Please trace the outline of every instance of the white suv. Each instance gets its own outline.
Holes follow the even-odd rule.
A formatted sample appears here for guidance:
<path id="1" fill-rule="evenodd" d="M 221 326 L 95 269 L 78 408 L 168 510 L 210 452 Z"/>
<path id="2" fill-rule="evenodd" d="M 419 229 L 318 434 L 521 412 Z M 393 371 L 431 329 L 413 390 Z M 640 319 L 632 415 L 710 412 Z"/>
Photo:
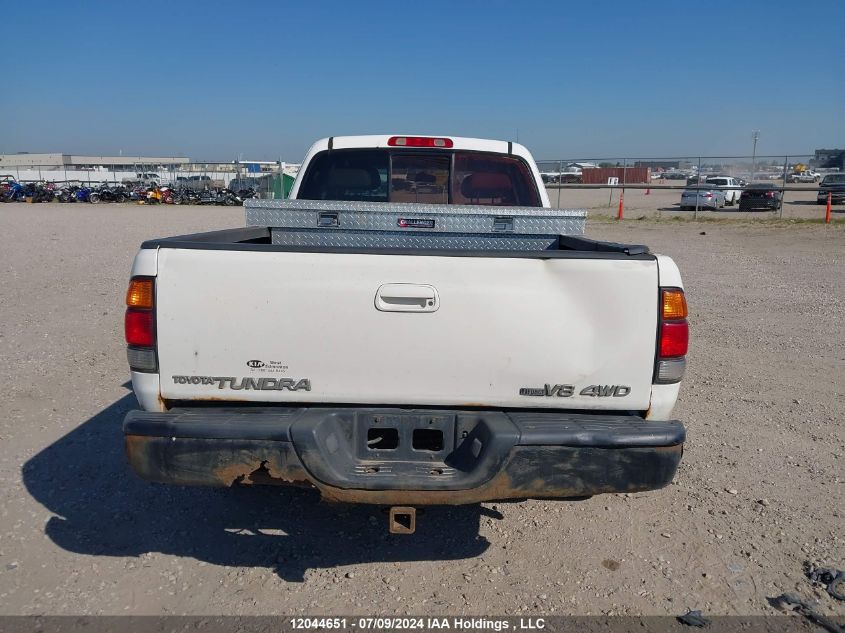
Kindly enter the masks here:
<path id="1" fill-rule="evenodd" d="M 712 185 L 717 186 L 725 194 L 725 204 L 730 207 L 739 202 L 742 190 L 742 187 L 738 180 L 732 177 L 720 176 L 713 176 L 706 179 L 706 183 Z"/>

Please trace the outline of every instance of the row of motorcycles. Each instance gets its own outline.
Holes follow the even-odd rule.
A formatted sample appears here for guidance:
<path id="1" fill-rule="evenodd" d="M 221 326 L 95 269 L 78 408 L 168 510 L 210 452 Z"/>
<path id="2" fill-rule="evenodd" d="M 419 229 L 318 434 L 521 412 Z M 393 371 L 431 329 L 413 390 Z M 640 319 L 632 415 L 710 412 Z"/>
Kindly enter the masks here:
<path id="1" fill-rule="evenodd" d="M 166 186 L 146 189 L 146 204 L 153 204 L 157 203 L 168 204 L 218 205 L 223 206 L 241 206 L 244 200 L 258 197 L 257 192 L 252 188 L 240 190 L 236 192 L 228 188 L 206 189 L 198 191 L 190 189 L 175 190 Z"/>
<path id="2" fill-rule="evenodd" d="M 145 187 L 141 186 L 130 188 L 120 185 L 111 185 L 105 184 L 95 188 L 78 185 L 58 187 L 53 183 L 30 183 L 6 182 L 0 189 L 0 201 L 5 202 L 54 202 L 70 203 L 81 202 L 95 204 L 113 202 L 122 203 L 132 201 L 145 204 L 184 204 L 234 206 L 242 205 L 245 199 L 258 197 L 256 191 L 252 188 L 233 191 L 227 188 L 195 190 L 189 189 L 176 189 L 166 186 Z"/>
<path id="3" fill-rule="evenodd" d="M 47 183 L 46 185 L 33 183 L 22 184 L 17 182 L 3 182 L 0 186 L 0 201 L 5 202 L 22 202 L 30 198 L 34 202 L 48 202 L 53 201 L 56 197 L 55 186 L 51 183 Z"/>

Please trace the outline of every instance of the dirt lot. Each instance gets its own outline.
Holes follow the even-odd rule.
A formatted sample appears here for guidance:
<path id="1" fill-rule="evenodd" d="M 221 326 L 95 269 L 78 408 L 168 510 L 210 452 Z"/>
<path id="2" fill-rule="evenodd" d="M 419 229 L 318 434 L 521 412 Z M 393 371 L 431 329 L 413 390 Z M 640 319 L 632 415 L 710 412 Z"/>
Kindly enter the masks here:
<path id="1" fill-rule="evenodd" d="M 136 404 L 128 387 L 122 335 L 123 295 L 132 256 L 144 238 L 242 225 L 241 209 L 1 204 L 0 373 L 5 387 L 0 409 L 0 614 L 271 614 L 276 613 L 411 614 L 678 614 L 695 607 L 711 614 L 775 613 L 765 599 L 789 590 L 819 601 L 822 612 L 845 615 L 845 607 L 803 578 L 804 560 L 845 568 L 844 496 L 845 470 L 845 227 L 809 225 L 720 224 L 668 221 L 590 222 L 590 237 L 647 244 L 675 258 L 684 275 L 692 314 L 690 367 L 675 414 L 689 426 L 686 453 L 676 482 L 665 490 L 632 495 L 606 495 L 579 502 L 527 502 L 428 510 L 415 537 L 387 536 L 385 517 L 375 508 L 321 505 L 312 494 L 275 489 L 177 489 L 142 483 L 127 470 L 122 453 L 121 418 Z"/>

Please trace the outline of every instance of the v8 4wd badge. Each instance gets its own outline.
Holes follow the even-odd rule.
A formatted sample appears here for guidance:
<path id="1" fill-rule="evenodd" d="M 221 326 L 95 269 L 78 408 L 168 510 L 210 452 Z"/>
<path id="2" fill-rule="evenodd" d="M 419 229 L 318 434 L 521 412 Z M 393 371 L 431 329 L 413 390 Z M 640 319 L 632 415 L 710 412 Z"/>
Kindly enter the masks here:
<path id="1" fill-rule="evenodd" d="M 541 388 L 534 388 L 524 387 L 519 389 L 519 395 L 527 396 L 548 397 L 572 397 L 575 393 L 575 386 L 566 384 L 556 384 L 554 385 L 546 384 Z M 597 397 L 624 397 L 630 394 L 631 390 L 630 386 L 620 385 L 591 385 L 581 389 L 578 394 L 582 396 Z"/>

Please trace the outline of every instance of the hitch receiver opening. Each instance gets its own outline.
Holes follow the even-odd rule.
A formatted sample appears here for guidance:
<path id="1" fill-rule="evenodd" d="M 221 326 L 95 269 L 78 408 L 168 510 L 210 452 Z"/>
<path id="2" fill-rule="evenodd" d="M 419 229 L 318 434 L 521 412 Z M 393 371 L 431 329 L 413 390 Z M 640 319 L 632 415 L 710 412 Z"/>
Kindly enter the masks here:
<path id="1" fill-rule="evenodd" d="M 416 508 L 405 506 L 392 506 L 389 511 L 389 532 L 393 534 L 414 534 L 416 527 Z"/>

